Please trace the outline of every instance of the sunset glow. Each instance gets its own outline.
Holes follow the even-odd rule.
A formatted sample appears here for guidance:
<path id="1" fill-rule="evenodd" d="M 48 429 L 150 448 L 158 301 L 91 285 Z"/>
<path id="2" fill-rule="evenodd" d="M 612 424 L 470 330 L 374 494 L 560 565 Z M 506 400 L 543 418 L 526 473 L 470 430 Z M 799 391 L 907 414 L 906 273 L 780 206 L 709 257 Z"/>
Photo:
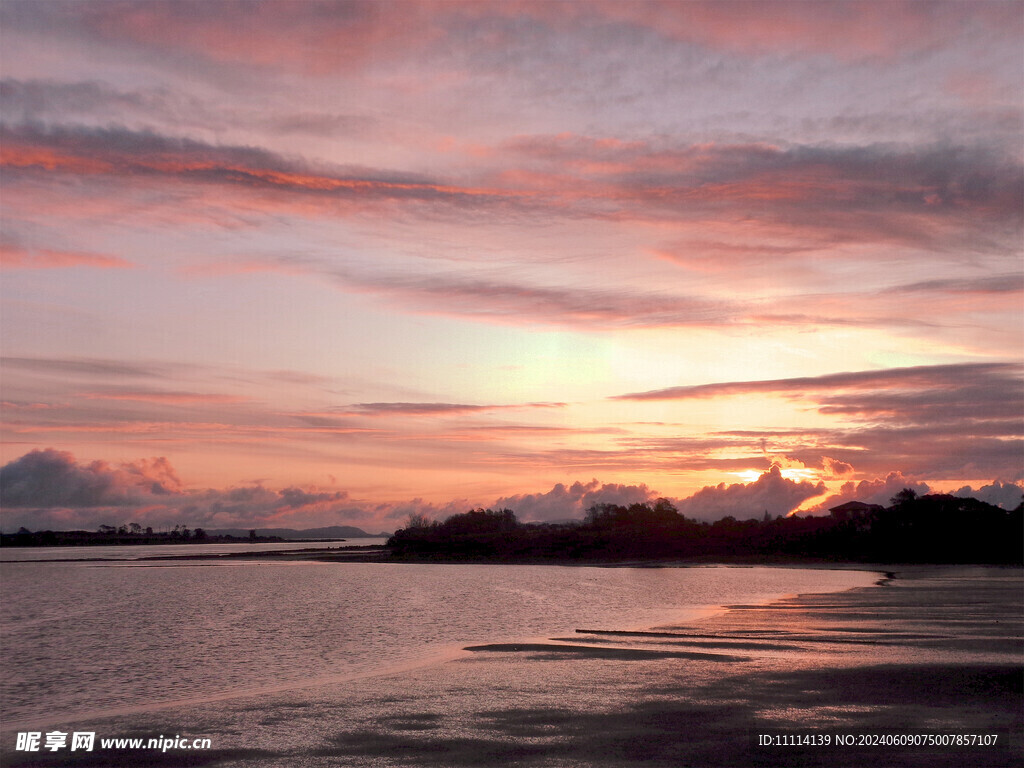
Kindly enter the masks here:
<path id="1" fill-rule="evenodd" d="M 356 525 L 375 532 L 399 528 L 413 511 L 437 518 L 478 506 L 509 506 L 524 520 L 578 519 L 592 503 L 672 499 L 685 516 L 707 519 L 818 511 L 852 499 L 881 504 L 902 488 L 964 493 L 1016 507 L 1024 477 L 1024 155 L 1024 13 L 1019 2 L 258 2 L 5 2 L 1 5 L 0 102 L 3 528 L 139 523 L 224 527 Z"/>

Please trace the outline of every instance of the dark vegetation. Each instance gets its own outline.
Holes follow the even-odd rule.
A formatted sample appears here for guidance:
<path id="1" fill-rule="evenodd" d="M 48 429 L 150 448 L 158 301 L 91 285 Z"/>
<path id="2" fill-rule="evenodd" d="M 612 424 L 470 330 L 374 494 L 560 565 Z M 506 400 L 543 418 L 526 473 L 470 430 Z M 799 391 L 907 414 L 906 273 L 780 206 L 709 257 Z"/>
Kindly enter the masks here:
<path id="1" fill-rule="evenodd" d="M 191 529 L 182 525 L 162 531 L 155 531 L 150 527 L 143 529 L 138 523 L 132 522 L 116 527 L 102 524 L 95 532 L 81 530 L 71 531 L 38 531 L 33 533 L 23 527 L 16 534 L 0 534 L 0 546 L 60 546 L 125 545 L 250 542 L 269 543 L 288 541 L 344 541 L 349 538 L 388 538 L 388 533 L 370 534 L 353 526 L 334 526 L 311 529 L 274 528 L 270 529 L 217 529 L 208 531 L 198 527 Z"/>
<path id="2" fill-rule="evenodd" d="M 937 494 L 919 497 L 908 488 L 892 498 L 890 507 L 854 503 L 835 508 L 828 516 L 797 516 L 738 520 L 730 516 L 710 524 L 684 518 L 665 498 L 651 504 L 616 505 L 600 504 L 590 508 L 583 523 L 529 524 L 519 523 L 511 510 L 476 509 L 438 522 L 414 515 L 406 528 L 396 531 L 386 544 L 395 559 L 528 561 L 535 562 L 748 558 L 753 559 L 808 559 L 863 562 L 997 563 L 1021 564 L 1024 559 L 1024 502 L 1011 512 L 976 499 Z"/>
<path id="3" fill-rule="evenodd" d="M 13 534 L 0 534 L 0 546 L 77 546 L 169 544 L 255 542 L 280 542 L 285 540 L 276 536 L 257 536 L 255 530 L 251 530 L 247 536 L 211 535 L 201 528 L 190 529 L 181 525 L 165 531 L 155 531 L 150 527 L 143 529 L 138 523 L 129 523 L 118 527 L 102 524 L 96 532 L 80 530 L 72 531 L 45 531 L 31 532 L 23 527 Z"/>
<path id="4" fill-rule="evenodd" d="M 329 541 L 352 538 L 387 538 L 391 533 L 369 533 L 357 527 L 351 526 L 330 526 L 326 527 L 304 529 L 282 528 L 263 528 L 256 530 L 261 537 L 279 537 L 286 540 L 295 540 L 310 541 L 325 540 Z M 248 538 L 249 529 L 227 528 L 207 531 L 209 535 L 221 535 Z"/>

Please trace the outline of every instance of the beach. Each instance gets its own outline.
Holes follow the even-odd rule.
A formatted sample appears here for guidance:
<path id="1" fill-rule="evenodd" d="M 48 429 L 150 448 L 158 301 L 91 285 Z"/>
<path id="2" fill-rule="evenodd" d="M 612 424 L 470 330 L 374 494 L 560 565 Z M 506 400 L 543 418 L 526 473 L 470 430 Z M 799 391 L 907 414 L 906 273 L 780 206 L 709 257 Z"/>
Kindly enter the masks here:
<path id="1" fill-rule="evenodd" d="M 97 733 L 95 750 L 27 753 L 13 750 L 14 734 L 5 729 L 0 756 L 4 766 L 80 765 L 85 766 L 633 766 L 1009 766 L 1021 764 L 1024 741 L 1024 576 L 1019 568 L 885 566 L 876 585 L 842 592 L 792 596 L 764 605 L 736 605 L 686 624 L 627 631 L 585 626 L 566 636 L 475 646 L 442 663 L 330 685 L 134 713 L 62 726 L 66 730 Z M 210 749 L 100 749 L 100 737 L 210 739 Z"/>

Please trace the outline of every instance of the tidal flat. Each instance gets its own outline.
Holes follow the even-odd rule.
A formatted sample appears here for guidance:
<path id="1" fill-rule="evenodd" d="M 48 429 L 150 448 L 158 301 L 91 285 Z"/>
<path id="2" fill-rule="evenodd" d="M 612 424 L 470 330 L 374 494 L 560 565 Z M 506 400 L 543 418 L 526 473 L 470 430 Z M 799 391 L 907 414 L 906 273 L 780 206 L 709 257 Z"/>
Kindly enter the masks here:
<path id="1" fill-rule="evenodd" d="M 1023 764 L 1024 734 L 1024 574 L 1020 568 L 888 566 L 892 573 L 875 585 L 837 592 L 790 596 L 764 605 L 732 605 L 717 613 L 680 624 L 625 631 L 607 627 L 582 627 L 570 634 L 535 641 L 481 644 L 446 662 L 329 685 L 137 713 L 73 724 L 74 730 L 94 730 L 98 737 L 186 736 L 210 738 L 210 750 L 172 751 L 96 749 L 92 752 L 12 752 L 13 738 L 3 737 L 4 766 L 680 766 L 1011 766 Z M 996 736 L 995 744 L 899 745 L 884 742 L 928 735 L 939 737 Z"/>

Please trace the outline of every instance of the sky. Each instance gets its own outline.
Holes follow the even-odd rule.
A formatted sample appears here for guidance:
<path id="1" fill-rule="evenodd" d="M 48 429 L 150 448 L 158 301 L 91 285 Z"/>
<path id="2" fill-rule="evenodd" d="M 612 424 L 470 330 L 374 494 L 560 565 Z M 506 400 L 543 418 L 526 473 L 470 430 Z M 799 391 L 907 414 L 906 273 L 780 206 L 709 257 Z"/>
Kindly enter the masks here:
<path id="1" fill-rule="evenodd" d="M 475 507 L 510 507 L 524 520 L 579 519 L 589 505 L 670 499 L 690 519 L 820 512 L 850 499 L 883 504 L 901 488 L 976 496 L 1009 508 L 1019 504 L 1024 477 L 1024 6 L 1018 2 L 527 2 L 162 2 L 6 0 L 0 5 L 0 465 L 3 530 L 119 525 L 297 528 L 338 524 L 390 532 L 416 512 L 438 519 Z"/>

